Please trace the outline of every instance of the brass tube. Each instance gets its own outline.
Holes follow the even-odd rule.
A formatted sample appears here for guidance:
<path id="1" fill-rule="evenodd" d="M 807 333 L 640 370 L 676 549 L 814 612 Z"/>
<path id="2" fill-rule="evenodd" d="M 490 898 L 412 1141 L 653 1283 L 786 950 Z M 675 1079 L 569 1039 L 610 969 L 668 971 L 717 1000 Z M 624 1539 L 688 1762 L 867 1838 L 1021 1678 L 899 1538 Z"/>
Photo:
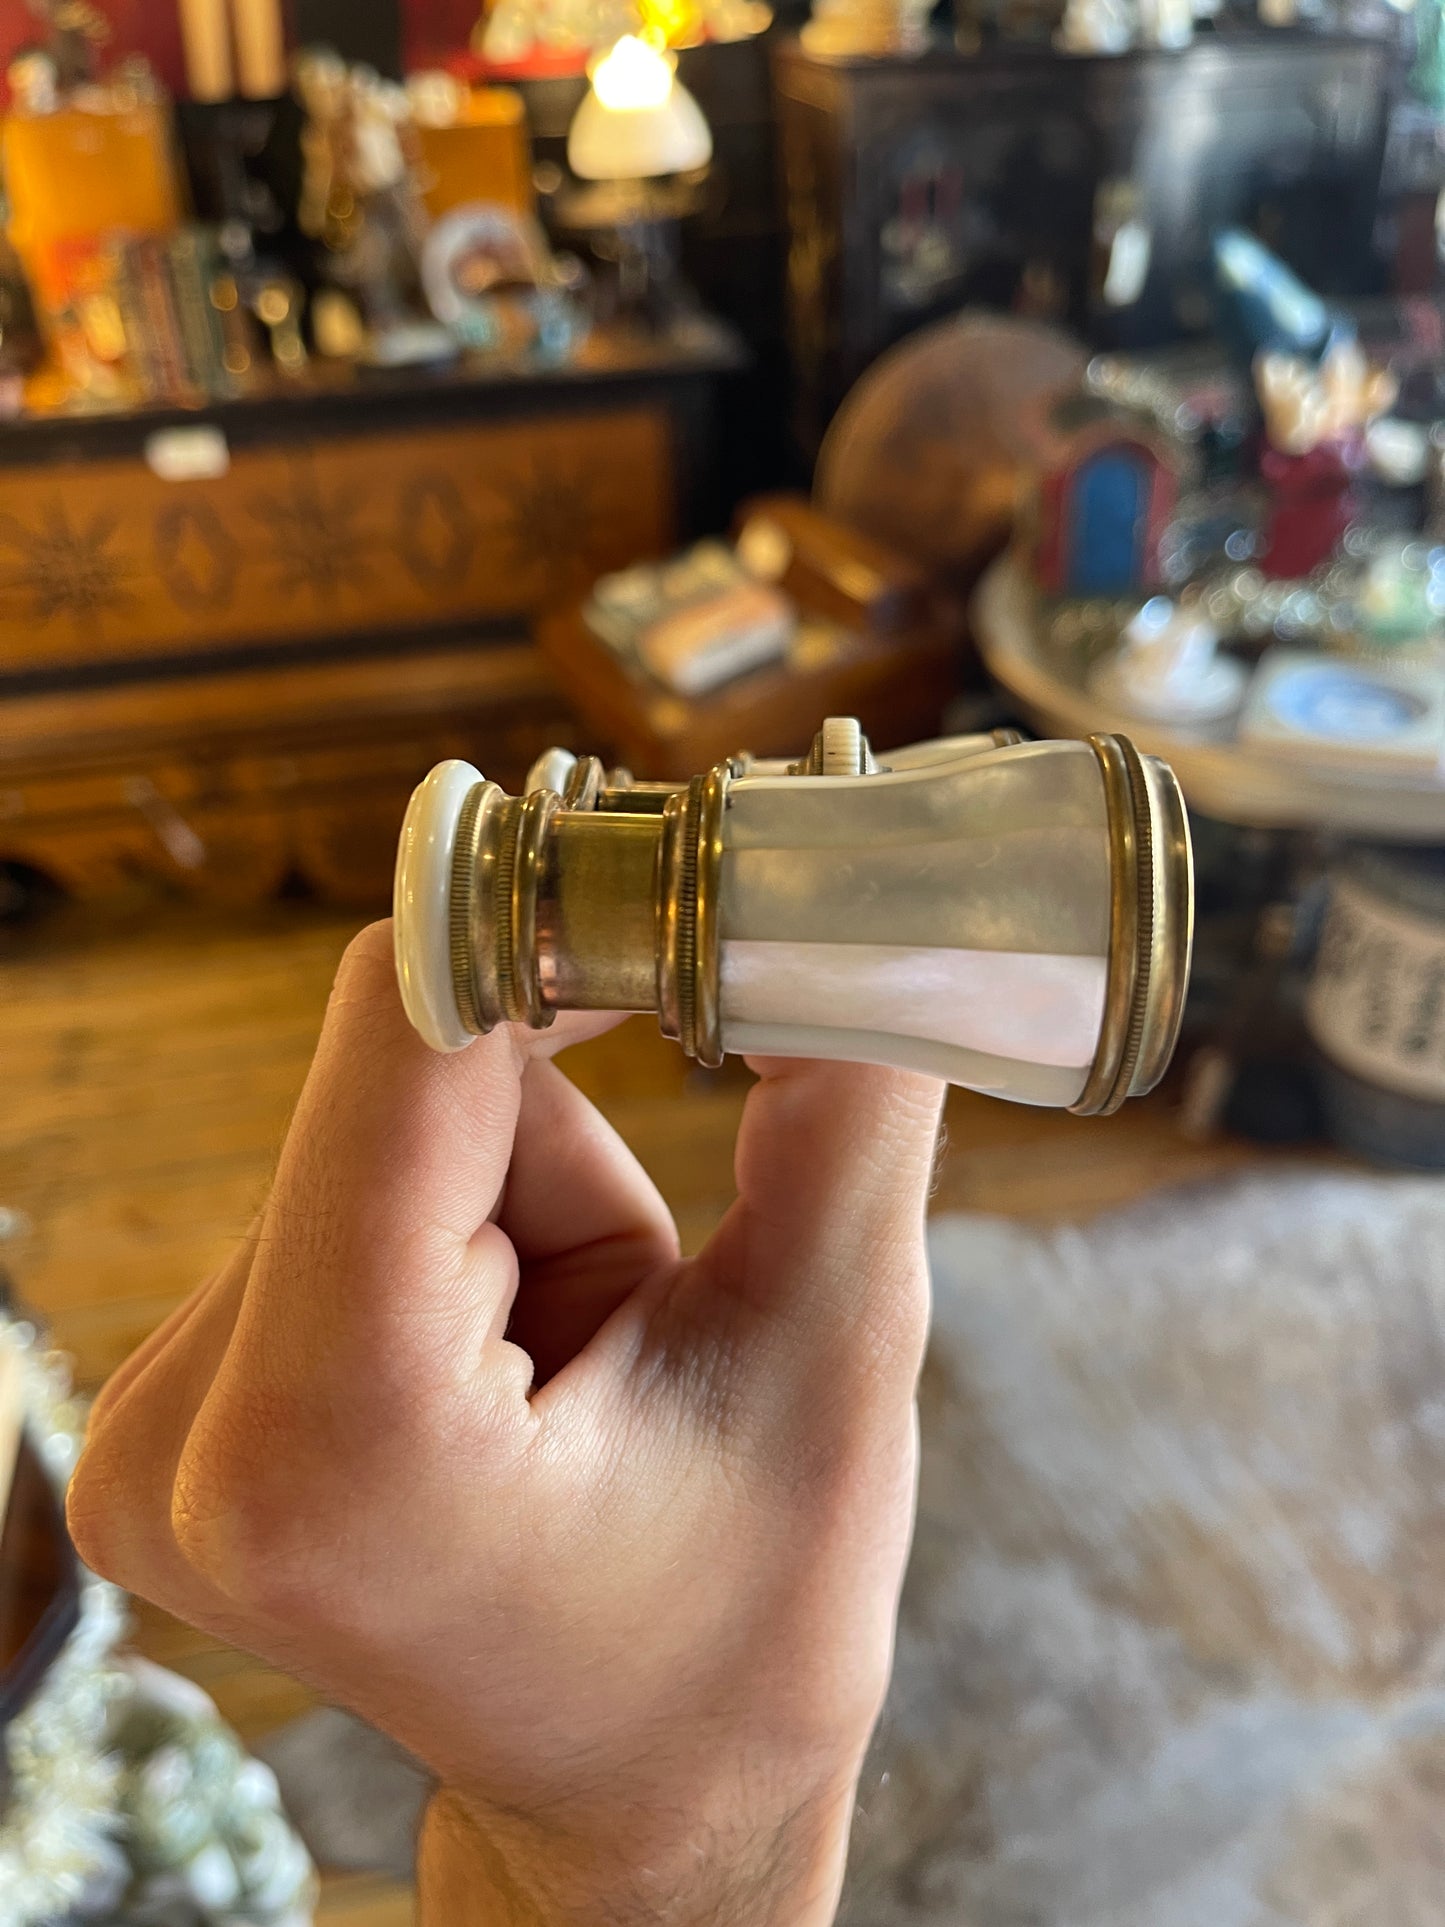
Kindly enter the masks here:
<path id="1" fill-rule="evenodd" d="M 657 1009 L 656 909 L 662 816 L 561 812 L 551 818 L 545 865 L 536 900 L 535 945 L 537 976 L 545 1003 L 554 1008 L 650 1011 Z"/>

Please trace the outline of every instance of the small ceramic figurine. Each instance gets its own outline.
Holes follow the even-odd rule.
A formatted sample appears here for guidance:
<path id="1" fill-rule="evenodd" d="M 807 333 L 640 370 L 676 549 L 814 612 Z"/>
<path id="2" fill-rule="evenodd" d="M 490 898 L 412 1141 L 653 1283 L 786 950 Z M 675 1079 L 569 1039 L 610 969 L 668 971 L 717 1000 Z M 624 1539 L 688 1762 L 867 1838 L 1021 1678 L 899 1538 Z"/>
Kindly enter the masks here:
<path id="1" fill-rule="evenodd" d="M 1242 664 L 1217 654 L 1218 633 L 1197 605 L 1156 596 L 1146 603 L 1124 631 L 1119 651 L 1097 665 L 1090 679 L 1090 691 L 1109 706 L 1148 720 L 1188 725 L 1220 720 L 1238 710 L 1247 678 Z"/>
<path id="2" fill-rule="evenodd" d="M 1058 407 L 1049 425 L 1052 447 L 1040 478 L 1035 553 L 1040 586 L 1053 595 L 1093 597 L 1129 596 L 1160 585 L 1162 542 L 1177 501 L 1179 476 L 1173 451 L 1149 424 L 1091 396 L 1074 396 Z"/>
<path id="3" fill-rule="evenodd" d="M 35 118 L 57 111 L 60 101 L 56 64 L 50 53 L 43 48 L 27 47 L 16 54 L 7 67 L 6 77 L 13 113 Z"/>
<path id="4" fill-rule="evenodd" d="M 1397 391 L 1394 377 L 1370 366 L 1354 340 L 1335 339 L 1315 365 L 1306 356 L 1264 352 L 1255 363 L 1255 384 L 1269 442 L 1260 459 L 1260 473 L 1272 492 L 1260 565 L 1269 577 L 1292 579 L 1305 576 L 1329 559 L 1356 516 L 1355 481 L 1364 458 L 1364 432 L 1369 423 L 1392 405 Z"/>
<path id="5" fill-rule="evenodd" d="M 300 138 L 305 169 L 299 208 L 300 226 L 325 245 L 332 282 L 352 296 L 368 330 L 364 358 L 393 366 L 405 360 L 434 361 L 455 350 L 450 335 L 428 319 L 420 284 L 420 256 L 428 224 L 407 145 L 411 129 L 411 104 L 405 91 L 363 67 L 348 67 L 333 54 L 311 53 L 297 61 L 294 78 L 307 119 Z"/>
<path id="6" fill-rule="evenodd" d="M 421 252 L 422 283 L 434 318 L 468 349 L 515 352 L 530 349 L 550 358 L 565 359 L 585 331 L 586 319 L 576 280 L 569 280 L 566 261 L 554 260 L 538 222 L 496 203 L 472 202 L 455 207 L 434 226 Z"/>

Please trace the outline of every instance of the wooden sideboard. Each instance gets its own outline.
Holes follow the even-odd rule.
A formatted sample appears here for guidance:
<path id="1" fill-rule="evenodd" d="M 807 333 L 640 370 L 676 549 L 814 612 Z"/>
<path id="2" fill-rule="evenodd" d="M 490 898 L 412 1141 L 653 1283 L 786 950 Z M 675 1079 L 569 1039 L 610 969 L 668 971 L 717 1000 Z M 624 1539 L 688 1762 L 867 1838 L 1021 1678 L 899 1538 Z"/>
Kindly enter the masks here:
<path id="1" fill-rule="evenodd" d="M 565 689 L 531 644 L 536 617 L 581 593 L 599 572 L 667 551 L 720 507 L 706 500 L 716 386 L 741 360 L 733 336 L 711 324 L 692 324 L 668 339 L 599 339 L 566 368 L 483 369 L 299 385 L 284 394 L 183 414 L 26 420 L 0 429 L 0 870 L 22 883 L 38 874 L 79 892 L 100 892 L 139 870 L 218 898 L 259 897 L 295 873 L 335 900 L 381 900 L 405 796 L 435 759 L 459 753 L 513 784 L 540 749 L 571 732 Z M 165 479 L 175 462 L 216 471 Z"/>

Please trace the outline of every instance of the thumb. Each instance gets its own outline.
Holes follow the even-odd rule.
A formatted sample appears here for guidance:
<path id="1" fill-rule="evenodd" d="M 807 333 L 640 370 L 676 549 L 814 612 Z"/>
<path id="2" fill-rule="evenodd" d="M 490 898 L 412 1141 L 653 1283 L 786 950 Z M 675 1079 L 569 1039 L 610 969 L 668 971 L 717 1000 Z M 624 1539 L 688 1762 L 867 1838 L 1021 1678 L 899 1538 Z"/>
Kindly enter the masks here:
<path id="1" fill-rule="evenodd" d="M 761 1080 L 749 1096 L 736 1149 L 737 1201 L 701 1264 L 707 1287 L 730 1317 L 742 1311 L 758 1324 L 774 1354 L 811 1377 L 824 1372 L 895 1370 L 910 1381 L 917 1373 L 927 1332 L 928 1304 L 923 1232 L 945 1086 L 934 1079 L 877 1066 L 762 1059 L 753 1065 Z"/>

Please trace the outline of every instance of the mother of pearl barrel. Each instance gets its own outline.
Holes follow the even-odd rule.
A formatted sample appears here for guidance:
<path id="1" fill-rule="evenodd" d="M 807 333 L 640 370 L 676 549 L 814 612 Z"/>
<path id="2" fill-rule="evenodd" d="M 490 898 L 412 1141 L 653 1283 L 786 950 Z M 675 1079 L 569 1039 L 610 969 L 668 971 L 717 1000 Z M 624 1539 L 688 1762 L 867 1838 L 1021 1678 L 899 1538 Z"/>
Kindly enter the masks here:
<path id="1" fill-rule="evenodd" d="M 721 1030 L 725 1051 L 893 1064 L 1021 1102 L 1064 1107 L 1079 1099 L 1094 1059 L 1103 1018 L 1110 943 L 1110 851 L 1106 799 L 1095 754 L 1082 742 L 1014 747 L 960 761 L 851 778 L 747 777 L 732 782 L 724 821 L 719 896 Z"/>

